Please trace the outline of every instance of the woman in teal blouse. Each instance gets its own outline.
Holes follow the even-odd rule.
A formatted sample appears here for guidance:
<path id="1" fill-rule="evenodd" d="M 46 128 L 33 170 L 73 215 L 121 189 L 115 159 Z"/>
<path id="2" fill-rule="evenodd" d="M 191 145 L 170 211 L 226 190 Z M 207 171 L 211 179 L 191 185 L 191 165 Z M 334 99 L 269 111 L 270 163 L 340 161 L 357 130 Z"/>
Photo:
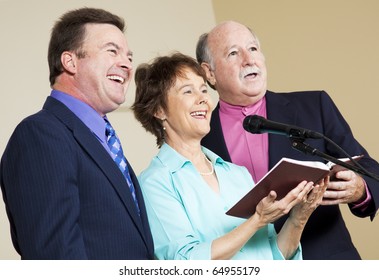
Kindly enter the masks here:
<path id="1" fill-rule="evenodd" d="M 300 236 L 309 217 L 321 200 L 325 184 L 314 185 L 310 182 L 302 182 L 281 200 L 276 200 L 276 193 L 272 192 L 260 202 L 255 213 L 247 220 L 226 215 L 225 212 L 253 187 L 254 183 L 247 169 L 225 161 L 209 150 L 201 146 L 200 141 L 210 130 L 209 122 L 213 103 L 207 89 L 205 73 L 193 58 L 178 53 L 168 56 L 158 57 L 150 64 L 143 64 L 138 67 L 135 74 L 136 88 L 136 98 L 132 108 L 136 117 L 145 129 L 157 136 L 157 144 L 160 149 L 158 155 L 153 158 L 148 168 L 142 172 L 139 178 L 144 197 L 155 246 L 155 256 L 160 259 L 302 259 L 300 241 Z M 289 213 L 289 217 L 280 232 L 276 233 L 272 222 L 282 216 Z"/>

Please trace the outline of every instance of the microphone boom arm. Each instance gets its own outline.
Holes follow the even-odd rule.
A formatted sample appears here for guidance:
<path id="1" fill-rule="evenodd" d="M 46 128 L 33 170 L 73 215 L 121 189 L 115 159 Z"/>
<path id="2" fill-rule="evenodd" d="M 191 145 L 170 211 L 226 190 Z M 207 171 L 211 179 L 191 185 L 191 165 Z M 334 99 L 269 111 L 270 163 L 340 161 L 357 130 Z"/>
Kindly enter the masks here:
<path id="1" fill-rule="evenodd" d="M 357 173 L 368 176 L 378 181 L 379 181 L 379 177 L 374 174 L 366 172 L 360 168 L 356 166 L 349 164 L 329 155 L 322 152 L 313 147 L 308 144 L 303 142 L 303 139 L 295 138 L 290 137 L 292 143 L 292 147 L 297 150 L 306 154 L 309 154 L 318 156 L 326 160 L 334 163 L 344 167 Z"/>

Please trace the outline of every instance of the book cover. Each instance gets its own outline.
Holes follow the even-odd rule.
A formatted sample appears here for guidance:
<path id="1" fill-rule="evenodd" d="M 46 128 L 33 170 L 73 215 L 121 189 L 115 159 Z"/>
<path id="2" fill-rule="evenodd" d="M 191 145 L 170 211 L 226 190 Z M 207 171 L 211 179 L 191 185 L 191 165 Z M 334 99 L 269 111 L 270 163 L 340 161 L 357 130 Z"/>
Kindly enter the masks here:
<path id="1" fill-rule="evenodd" d="M 286 194 L 298 185 L 302 180 L 311 181 L 316 183 L 328 175 L 344 169 L 343 167 L 329 163 L 325 164 L 317 161 L 301 161 L 288 158 L 282 158 L 261 180 L 257 182 L 253 189 L 249 192 L 229 210 L 225 213 L 228 215 L 244 218 L 248 218 L 255 213 L 256 205 L 273 189 L 277 194 L 277 200 L 279 200 L 286 196 Z M 341 161 L 349 162 L 349 159 L 341 159 Z M 361 155 L 353 158 L 360 159 Z"/>

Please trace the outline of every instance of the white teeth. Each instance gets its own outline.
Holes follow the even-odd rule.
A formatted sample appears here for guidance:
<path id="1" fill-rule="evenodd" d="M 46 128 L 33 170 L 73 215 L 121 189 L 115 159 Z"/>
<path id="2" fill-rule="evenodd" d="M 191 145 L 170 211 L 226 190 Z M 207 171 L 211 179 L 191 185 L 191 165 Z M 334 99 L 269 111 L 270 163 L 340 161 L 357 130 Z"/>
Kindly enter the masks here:
<path id="1" fill-rule="evenodd" d="M 119 76 L 114 75 L 110 75 L 106 77 L 108 77 L 108 79 L 116 81 L 122 83 L 124 83 L 125 79 Z"/>
<path id="2" fill-rule="evenodd" d="M 195 111 L 197 112 L 193 112 L 192 111 L 191 116 L 205 116 L 206 114 L 206 112 L 204 111 Z"/>

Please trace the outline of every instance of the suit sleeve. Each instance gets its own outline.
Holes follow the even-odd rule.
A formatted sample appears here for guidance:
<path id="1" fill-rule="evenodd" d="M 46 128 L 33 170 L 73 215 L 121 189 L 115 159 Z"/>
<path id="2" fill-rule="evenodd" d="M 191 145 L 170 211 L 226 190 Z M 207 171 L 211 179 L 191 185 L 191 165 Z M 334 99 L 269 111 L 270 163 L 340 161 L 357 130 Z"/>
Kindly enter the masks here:
<path id="1" fill-rule="evenodd" d="M 359 163 L 370 172 L 375 174 L 379 174 L 379 165 L 377 161 L 373 159 L 362 145 L 356 140 L 350 127 L 330 97 L 324 92 L 320 95 L 321 101 L 321 107 L 323 120 L 325 129 L 324 134 L 325 135 L 342 148 L 351 156 L 363 154 L 364 156 Z M 364 211 L 352 209 L 352 205 L 350 205 L 350 209 L 355 216 L 363 217 L 370 216 L 372 220 L 374 218 L 379 206 L 379 182 L 376 180 L 368 176 L 362 176 L 366 182 L 372 198 L 369 207 Z M 327 142 L 327 153 L 336 157 L 345 157 L 331 144 Z"/>
<path id="2" fill-rule="evenodd" d="M 81 171 L 76 167 L 75 153 L 73 147 L 75 145 L 64 127 L 57 127 L 56 123 L 44 121 L 23 121 L 16 129 L 9 143 L 3 159 L 3 174 L 4 194 L 6 200 L 7 213 L 10 218 L 13 241 L 16 248 L 24 259 L 87 259 L 78 219 L 80 210 L 79 191 L 77 185 L 77 178 L 76 173 Z"/>

